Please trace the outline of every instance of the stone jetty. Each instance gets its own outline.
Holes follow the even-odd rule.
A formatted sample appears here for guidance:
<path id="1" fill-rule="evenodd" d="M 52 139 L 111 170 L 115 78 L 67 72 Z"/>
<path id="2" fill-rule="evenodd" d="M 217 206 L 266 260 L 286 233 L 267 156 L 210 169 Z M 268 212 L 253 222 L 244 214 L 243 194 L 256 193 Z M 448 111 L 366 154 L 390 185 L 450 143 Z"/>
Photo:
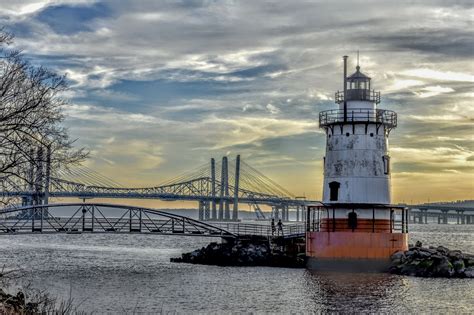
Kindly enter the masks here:
<path id="1" fill-rule="evenodd" d="M 292 251 L 282 246 L 272 246 L 269 242 L 257 241 L 240 241 L 225 243 L 219 243 L 213 242 L 206 246 L 188 253 L 183 253 L 181 258 L 171 258 L 170 262 L 179 262 L 197 264 L 228 266 L 265 266 L 280 267 L 301 268 L 305 267 L 305 253 Z"/>
<path id="2" fill-rule="evenodd" d="M 391 256 L 391 265 L 389 271 L 395 274 L 423 277 L 437 277 L 460 278 L 474 278 L 474 255 L 465 253 L 458 250 L 451 250 L 442 246 L 435 247 L 431 246 L 427 248 L 422 246 L 421 242 L 417 242 L 416 246 L 410 246 L 408 251 L 398 251 Z"/>

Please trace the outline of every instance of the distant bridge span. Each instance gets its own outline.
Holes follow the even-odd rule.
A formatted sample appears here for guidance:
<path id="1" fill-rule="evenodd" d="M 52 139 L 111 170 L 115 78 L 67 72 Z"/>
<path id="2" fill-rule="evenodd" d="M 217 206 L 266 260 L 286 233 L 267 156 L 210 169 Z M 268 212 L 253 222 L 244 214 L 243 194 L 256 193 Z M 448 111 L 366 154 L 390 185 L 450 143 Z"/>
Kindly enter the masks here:
<path id="1" fill-rule="evenodd" d="M 59 169 L 52 172 L 48 157 L 45 162 L 41 159 L 30 167 L 28 181 L 18 178 L 0 178 L 0 197 L 21 198 L 22 206 L 48 204 L 50 198 L 79 198 L 83 199 L 96 198 L 141 199 L 156 199 L 168 201 L 181 200 L 198 202 L 199 216 L 200 220 L 238 220 L 239 203 L 253 205 L 258 218 L 266 218 L 258 205 L 267 205 L 273 207 L 274 217 L 289 220 L 289 207 L 295 208 L 297 212 L 297 219 L 302 218 L 305 201 L 294 196 L 284 188 L 254 168 L 240 160 L 240 155 L 234 160 L 229 160 L 224 156 L 220 164 L 211 158 L 211 164 L 206 164 L 153 187 L 133 188 L 125 187 L 98 173 L 85 167 L 79 167 L 65 170 Z M 220 168 L 221 172 L 216 171 Z"/>

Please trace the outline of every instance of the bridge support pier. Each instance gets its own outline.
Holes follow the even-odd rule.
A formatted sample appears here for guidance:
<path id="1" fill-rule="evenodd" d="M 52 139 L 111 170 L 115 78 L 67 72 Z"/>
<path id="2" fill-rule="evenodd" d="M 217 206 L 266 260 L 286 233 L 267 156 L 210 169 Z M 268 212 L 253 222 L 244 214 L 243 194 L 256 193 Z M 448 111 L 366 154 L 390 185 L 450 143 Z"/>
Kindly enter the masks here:
<path id="1" fill-rule="evenodd" d="M 200 221 L 204 220 L 204 211 L 202 203 L 202 201 L 198 201 L 198 218 Z"/>
<path id="2" fill-rule="evenodd" d="M 232 216 L 232 220 L 237 221 L 238 219 L 238 207 L 239 189 L 240 169 L 240 155 L 237 155 L 236 160 L 235 176 L 234 193 L 234 200 Z"/>
<path id="3" fill-rule="evenodd" d="M 210 206 L 211 208 L 210 203 L 209 201 L 205 201 L 204 204 L 204 219 L 206 220 L 210 220 L 210 213 L 211 211 Z"/>
<path id="4" fill-rule="evenodd" d="M 457 213 L 457 224 L 465 224 L 465 220 L 464 211 L 462 210 L 458 210 L 456 211 Z"/>
<path id="5" fill-rule="evenodd" d="M 228 160 L 226 156 L 225 155 L 222 159 L 221 176 L 220 198 L 219 209 L 219 220 L 229 220 L 230 218 L 230 212 L 228 196 L 229 197 L 228 174 Z"/>
<path id="6" fill-rule="evenodd" d="M 272 206 L 272 218 L 276 220 L 280 219 L 279 218 L 279 210 L 277 206 Z"/>
<path id="7" fill-rule="evenodd" d="M 442 224 L 448 224 L 448 211 L 444 210 L 442 212 Z"/>
<path id="8" fill-rule="evenodd" d="M 215 165 L 215 161 L 213 157 L 211 160 L 211 190 L 212 202 L 211 200 L 212 205 L 211 216 L 212 220 L 216 220 L 217 219 L 216 200 L 216 190 Z"/>
<path id="9" fill-rule="evenodd" d="M 230 220 L 230 210 L 228 196 L 229 198 L 229 194 L 228 175 L 228 161 L 227 157 L 224 157 L 223 162 L 223 166 L 222 164 L 224 175 L 224 194 L 226 198 L 224 203 L 225 207 L 224 214 L 224 219 L 226 220 Z"/>

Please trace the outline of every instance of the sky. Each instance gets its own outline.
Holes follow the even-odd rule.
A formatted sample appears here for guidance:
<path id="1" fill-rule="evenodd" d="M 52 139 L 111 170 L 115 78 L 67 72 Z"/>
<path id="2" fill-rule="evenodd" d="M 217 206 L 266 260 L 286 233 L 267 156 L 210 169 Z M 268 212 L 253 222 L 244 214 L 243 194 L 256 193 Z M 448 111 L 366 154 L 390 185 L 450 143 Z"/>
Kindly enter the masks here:
<path id="1" fill-rule="evenodd" d="M 320 200 L 322 191 L 322 162 L 325 151 L 325 134 L 318 126 L 318 112 L 335 108 L 334 92 L 342 88 L 342 55 L 349 55 L 349 73 L 354 71 L 357 49 L 360 53 L 361 70 L 372 77 L 372 86 L 383 94 L 379 107 L 397 111 L 399 124 L 389 137 L 392 166 L 393 202 L 420 202 L 444 200 L 474 199 L 474 124 L 473 5 L 470 1 L 183 1 L 0 0 L 0 24 L 15 35 L 15 47 L 21 49 L 31 62 L 66 74 L 70 83 L 65 123 L 77 145 L 87 147 L 92 153 L 85 165 L 126 186 L 144 186 L 155 185 L 215 158 L 240 154 L 243 160 L 267 175 L 294 194 Z"/>

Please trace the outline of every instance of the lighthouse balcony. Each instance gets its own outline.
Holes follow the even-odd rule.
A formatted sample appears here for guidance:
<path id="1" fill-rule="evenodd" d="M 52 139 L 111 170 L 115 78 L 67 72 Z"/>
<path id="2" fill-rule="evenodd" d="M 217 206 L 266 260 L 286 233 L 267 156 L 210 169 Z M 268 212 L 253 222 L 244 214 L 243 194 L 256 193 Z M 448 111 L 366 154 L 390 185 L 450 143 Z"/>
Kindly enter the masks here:
<path id="1" fill-rule="evenodd" d="M 346 98 L 344 98 L 344 91 L 337 91 L 335 94 L 335 103 L 339 104 L 344 102 L 345 101 L 368 101 L 373 102 L 377 104 L 380 103 L 380 92 L 374 90 L 366 89 L 359 89 L 355 88 L 357 89 L 348 89 L 346 92 Z"/>
<path id="2" fill-rule="evenodd" d="M 391 129 L 397 127 L 397 115 L 394 111 L 379 109 L 355 108 L 353 109 L 347 109 L 346 115 L 343 109 L 330 110 L 324 111 L 319 113 L 319 124 L 320 128 L 324 128 L 333 125 L 337 124 L 356 123 L 372 123 L 381 124 L 386 126 Z"/>

